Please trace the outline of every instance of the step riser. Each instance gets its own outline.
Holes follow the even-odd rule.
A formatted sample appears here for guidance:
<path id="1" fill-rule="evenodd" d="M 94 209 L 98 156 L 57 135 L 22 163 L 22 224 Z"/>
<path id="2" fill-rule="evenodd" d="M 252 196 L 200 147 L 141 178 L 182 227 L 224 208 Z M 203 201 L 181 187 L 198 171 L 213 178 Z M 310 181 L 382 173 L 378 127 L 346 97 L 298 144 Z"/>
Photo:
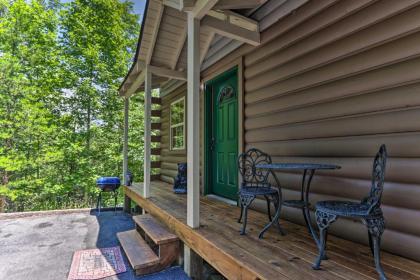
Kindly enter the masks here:
<path id="1" fill-rule="evenodd" d="M 152 239 L 147 236 L 142 228 L 140 228 L 136 223 L 136 230 L 145 241 L 158 257 L 160 256 L 159 253 L 159 245 L 155 244 Z"/>
<path id="2" fill-rule="evenodd" d="M 164 265 L 169 266 L 172 264 L 176 261 L 177 261 L 179 254 L 179 241 L 174 241 L 174 242 L 163 244 L 159 246 L 159 250 L 160 262 L 162 264 L 166 264 Z"/>
<path id="3" fill-rule="evenodd" d="M 158 272 L 169 267 L 173 264 L 178 260 L 179 250 L 179 241 L 175 241 L 177 242 L 168 243 L 160 245 L 159 248 L 160 261 L 159 264 L 154 265 L 147 268 L 143 268 L 139 269 L 136 270 L 136 274 L 137 276 L 154 273 Z"/>

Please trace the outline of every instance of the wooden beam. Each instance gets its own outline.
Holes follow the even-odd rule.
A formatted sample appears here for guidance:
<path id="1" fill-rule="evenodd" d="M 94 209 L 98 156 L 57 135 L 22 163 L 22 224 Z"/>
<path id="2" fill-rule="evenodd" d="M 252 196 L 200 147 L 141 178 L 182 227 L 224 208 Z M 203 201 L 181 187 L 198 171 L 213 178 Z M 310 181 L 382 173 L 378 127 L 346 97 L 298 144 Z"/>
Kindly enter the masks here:
<path id="1" fill-rule="evenodd" d="M 231 41 L 226 44 L 225 44 L 221 50 L 217 52 L 213 55 L 208 58 L 202 65 L 202 70 L 209 68 L 212 65 L 223 58 L 224 57 L 238 48 L 242 45 L 243 45 L 243 42 L 233 40 L 229 40 Z"/>
<path id="2" fill-rule="evenodd" d="M 202 26 L 208 28 L 216 33 L 229 38 L 233 39 L 256 46 L 260 45 L 260 35 L 259 28 L 254 31 L 250 30 L 247 28 L 241 27 L 235 23 L 232 23 L 228 16 L 225 20 L 208 15 L 203 18 L 201 22 Z"/>
<path id="3" fill-rule="evenodd" d="M 123 147 L 123 179 L 124 185 L 127 185 L 128 162 L 128 140 L 129 120 L 129 98 L 125 98 L 124 101 L 124 126 Z"/>
<path id="4" fill-rule="evenodd" d="M 184 243 L 184 270 L 188 276 L 192 279 L 203 279 L 203 264 L 204 266 L 203 258 L 186 245 Z"/>
<path id="5" fill-rule="evenodd" d="M 140 86 L 144 83 L 145 79 L 145 71 L 141 71 L 139 75 L 137 75 L 137 76 L 133 82 L 133 83 L 127 85 L 127 90 L 126 88 L 125 93 L 123 93 L 127 98 L 134 94 Z"/>
<path id="6" fill-rule="evenodd" d="M 129 214 L 131 214 L 131 200 L 129 196 L 125 195 L 124 196 L 124 212 L 125 212 Z"/>
<path id="7" fill-rule="evenodd" d="M 196 0 L 180 0 L 180 10 L 188 12 L 193 10 L 194 7 L 196 3 Z"/>
<path id="8" fill-rule="evenodd" d="M 173 71 L 175 69 L 182 51 L 186 41 L 187 33 L 187 24 L 186 24 L 183 29 L 180 36 L 180 42 L 179 40 L 177 47 L 176 45 L 176 50 L 173 61 L 172 60 L 171 67 Z"/>
<path id="9" fill-rule="evenodd" d="M 161 130 L 161 123 L 151 123 L 151 129 L 154 130 Z"/>
<path id="10" fill-rule="evenodd" d="M 163 67 L 159 67 L 151 65 L 148 66 L 148 67 L 151 73 L 152 73 L 155 75 L 169 78 L 174 79 L 187 81 L 187 75 L 185 72 L 168 69 Z"/>
<path id="11" fill-rule="evenodd" d="M 160 97 L 152 97 L 152 104 L 161 105 L 162 103 L 162 101 Z"/>
<path id="12" fill-rule="evenodd" d="M 144 80 L 144 74 L 146 74 L 142 71 L 145 69 L 145 65 L 144 61 L 138 60 L 138 62 L 137 60 L 133 69 L 120 91 L 120 96 L 124 96 L 128 98 L 129 97 L 135 93 L 136 93 L 137 89 L 143 84 Z"/>
<path id="13" fill-rule="evenodd" d="M 151 106 L 152 79 L 152 75 L 147 66 L 144 72 L 145 72 L 145 88 L 144 95 L 145 93 L 144 104 L 144 184 L 143 195 L 146 199 L 150 197 L 151 168 Z"/>
<path id="14" fill-rule="evenodd" d="M 153 28 L 152 37 L 150 45 L 148 49 L 148 51 L 146 59 L 146 65 L 149 65 L 151 61 L 153 54 L 156 41 L 159 33 L 159 29 L 163 12 L 164 10 L 164 5 L 161 3 L 157 3 L 158 5 L 157 12 L 157 16 L 154 23 Z"/>
<path id="15" fill-rule="evenodd" d="M 215 33 L 213 32 L 211 32 L 208 37 L 207 41 L 206 41 L 204 46 L 203 51 L 204 52 L 200 53 L 200 66 L 206 56 L 207 53 L 209 49 L 215 35 Z"/>
<path id="16" fill-rule="evenodd" d="M 182 0 L 162 0 L 162 4 L 169 7 L 179 10 L 181 10 L 181 6 Z"/>
<path id="17" fill-rule="evenodd" d="M 208 12 L 208 16 L 210 16 L 226 22 L 227 23 L 231 24 L 236 25 L 239 27 L 252 31 L 259 31 L 259 23 L 256 21 L 247 17 L 240 15 L 240 14 L 229 11 L 218 11 L 212 10 Z"/>
<path id="18" fill-rule="evenodd" d="M 186 12 L 192 11 L 195 6 L 196 2 L 196 0 L 162 0 L 162 4 L 166 6 L 171 7 L 178 10 Z"/>
<path id="19" fill-rule="evenodd" d="M 191 13 L 194 18 L 201 19 L 209 12 L 218 1 L 219 0 L 197 0 L 194 7 L 192 8 Z"/>
<path id="20" fill-rule="evenodd" d="M 214 9 L 226 10 L 237 9 L 251 9 L 259 6 L 265 3 L 268 0 L 220 0 L 214 7 Z"/>
<path id="21" fill-rule="evenodd" d="M 200 27 L 200 20 L 192 12 L 188 14 L 188 64 L 187 68 L 188 74 L 187 97 L 187 121 L 188 125 L 187 132 L 187 141 L 188 145 L 187 154 L 187 183 L 188 187 L 187 198 L 187 224 L 192 228 L 198 228 L 200 218 L 199 209 L 200 189 L 199 184 L 200 168 L 199 170 L 200 154 L 199 140 L 200 134 L 200 125 L 199 118 L 200 114 L 199 107 L 200 94 L 199 90 L 200 84 Z"/>

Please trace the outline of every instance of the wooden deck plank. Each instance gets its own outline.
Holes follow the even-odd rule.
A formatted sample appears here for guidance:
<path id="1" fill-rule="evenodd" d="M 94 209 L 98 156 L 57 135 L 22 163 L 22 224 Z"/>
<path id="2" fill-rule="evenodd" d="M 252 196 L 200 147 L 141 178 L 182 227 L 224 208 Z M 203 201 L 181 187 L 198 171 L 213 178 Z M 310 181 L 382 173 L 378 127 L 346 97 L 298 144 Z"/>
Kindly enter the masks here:
<path id="1" fill-rule="evenodd" d="M 254 232 L 255 242 L 266 242 L 281 251 L 293 252 L 289 258 L 299 258 L 306 261 L 305 267 L 311 267 L 317 255 L 317 249 L 313 240 L 305 228 L 293 224 L 287 223 L 288 226 L 285 226 L 282 220 L 282 225 L 291 235 L 282 236 L 274 229 L 270 229 L 263 240 L 259 240 L 257 237 L 257 233 L 263 228 L 268 218 L 261 219 L 261 213 L 253 211 L 248 214 L 249 217 L 247 229 Z M 323 267 L 333 274 L 335 279 L 376 279 L 376 273 L 374 267 L 366 267 L 366 271 L 363 273 L 360 272 L 360 264 L 350 265 L 353 261 L 345 259 L 340 263 L 335 259 L 331 262 L 323 262 Z M 296 235 L 292 234 L 298 229 L 303 229 L 303 237 L 299 239 Z M 329 279 L 331 275 L 323 275 L 318 271 L 310 271 L 315 272 L 318 277 L 324 277 L 325 279 Z M 347 266 L 348 270 L 343 276 L 342 271 L 342 265 Z M 221 208 L 220 204 L 213 207 Z M 289 228 L 290 225 L 296 226 L 293 228 Z M 225 211 L 228 213 L 232 213 L 234 211 Z M 205 203 L 209 201 L 203 200 L 202 203 Z M 239 212 L 234 214 L 239 216 Z M 306 245 L 301 246 L 302 242 Z M 235 219 L 234 215 L 231 219 Z M 229 221 L 221 221 L 226 223 Z M 212 210 L 217 212 L 217 209 Z M 342 256 L 336 256 L 339 258 Z"/>
<path id="2" fill-rule="evenodd" d="M 265 267 L 275 270 L 278 274 L 287 276 L 288 279 L 318 279 L 318 277 L 306 271 L 302 271 L 298 261 L 291 263 L 287 262 L 290 256 L 273 251 L 271 247 L 264 246 L 261 242 L 255 241 L 251 241 L 249 236 L 242 236 L 242 238 L 233 238 L 232 231 L 235 235 L 239 234 L 239 228 L 234 228 L 230 225 L 231 219 L 227 221 L 221 217 L 220 213 L 209 211 L 204 211 L 201 216 L 202 221 L 199 225 L 203 228 L 199 230 L 203 236 L 213 239 L 216 244 L 227 241 L 229 241 L 228 245 L 224 244 L 224 246 L 230 246 L 235 249 L 235 251 L 251 253 L 255 259 L 265 264 Z M 171 205 L 171 201 L 169 197 L 160 196 L 160 199 L 165 202 L 165 205 Z M 333 278 L 326 278 L 329 279 L 338 279 L 335 277 Z M 267 256 L 271 256 L 268 261 Z"/>
<path id="3" fill-rule="evenodd" d="M 231 244 L 226 240 L 216 244 L 203 235 L 202 230 L 194 230 L 186 225 L 186 207 L 181 208 L 180 203 L 176 203 L 177 200 L 182 202 L 183 198 L 175 196 L 170 206 L 158 200 L 163 196 L 157 196 L 157 190 L 163 188 L 164 192 L 170 192 L 169 188 L 159 183 L 152 188 L 152 197 L 147 200 L 141 197 L 141 186 L 129 188 L 125 188 L 125 194 L 132 198 L 135 202 L 139 204 L 156 218 L 163 222 L 176 233 L 181 240 L 188 246 L 192 248 L 202 257 L 226 277 L 229 279 L 286 279 L 291 279 L 266 267 L 260 274 L 261 268 L 264 268 L 264 264 L 254 258 L 254 256 L 245 251 L 241 255 L 234 257 L 237 248 Z M 221 244 L 223 248 L 217 247 Z"/>
<path id="4" fill-rule="evenodd" d="M 331 265 L 323 263 L 325 270 L 315 271 L 311 269 L 312 264 L 316 257 L 315 248 L 312 251 L 303 249 L 294 244 L 296 240 L 290 240 L 290 236 L 281 236 L 277 231 L 277 229 L 270 229 L 262 240 L 258 239 L 258 234 L 268 221 L 268 218 L 262 219 L 260 217 L 253 220 L 250 214 L 247 226 L 248 235 L 251 240 L 247 243 L 254 243 L 258 246 L 256 250 L 261 252 L 262 248 L 269 247 L 273 253 L 280 257 L 284 260 L 288 260 L 288 270 L 295 265 L 300 274 L 309 274 L 316 279 L 349 279 L 376 279 L 367 276 L 355 270 L 348 270 L 343 276 L 342 269 L 340 266 Z M 231 216 L 232 210 L 222 215 L 218 215 L 218 221 L 225 227 L 230 225 L 231 221 L 235 219 L 240 212 L 234 214 L 238 214 Z M 234 229 L 239 233 L 239 229 L 240 225 Z M 309 235 L 308 236 L 309 242 L 313 242 Z M 308 275 L 303 279 L 309 279 Z M 280 265 L 281 261 L 276 263 Z M 244 248 L 249 248 L 249 244 L 248 246 Z M 213 211 L 217 211 L 215 208 Z M 303 266 L 306 269 L 302 269 Z"/>
<path id="5" fill-rule="evenodd" d="M 147 211 L 167 225 L 184 242 L 229 279 L 321 279 L 325 280 L 378 279 L 368 247 L 333 236 L 329 237 L 328 248 L 329 260 L 322 262 L 322 271 L 314 271 L 311 267 L 318 251 L 315 244 L 305 227 L 281 220 L 281 224 L 288 234 L 282 237 L 275 228 L 270 229 L 266 234 L 263 240 L 258 240 L 258 234 L 267 221 L 266 214 L 250 210 L 248 217 L 247 235 L 243 236 L 239 235 L 241 224 L 236 222 L 240 209 L 202 196 L 200 210 L 201 214 L 200 227 L 197 231 L 186 226 L 186 195 L 174 195 L 171 185 L 161 182 L 152 182 L 151 191 L 151 198 L 147 200 L 141 197 L 142 184 L 126 189 L 126 194 Z M 401 279 L 420 280 L 420 263 L 384 252 L 382 257 L 384 269 L 389 279 Z"/>
<path id="6" fill-rule="evenodd" d="M 370 250 L 367 246 L 354 246 L 356 243 L 331 236 L 328 242 L 327 254 L 331 257 L 329 261 L 322 263 L 323 267 L 333 273 L 339 273 L 340 276 L 349 279 L 377 279 L 377 276 Z M 293 252 L 298 256 L 306 259 L 310 266 L 316 257 L 317 248 L 305 227 L 282 221 L 283 228 L 287 231 L 293 234 L 292 240 L 287 236 L 281 236 L 272 230 L 266 233 L 266 237 L 275 239 L 283 243 L 274 242 L 273 246 L 278 246 L 280 250 L 285 249 Z M 384 252 L 382 252 L 383 259 L 382 263 L 389 279 L 419 279 L 417 271 L 419 264 L 413 261 L 409 260 Z M 255 225 L 256 231 L 260 230 L 264 226 L 265 221 L 260 219 L 260 213 L 250 211 L 249 216 L 248 226 L 251 231 Z M 394 258 L 396 262 L 402 265 L 408 260 L 412 266 L 407 272 L 405 265 L 401 267 L 393 265 L 389 265 L 387 261 L 389 257 Z M 216 205 L 213 207 L 229 209 L 229 206 Z M 348 270 L 346 274 L 342 275 L 342 267 L 346 267 Z M 299 251 L 307 251 L 307 255 Z M 209 202 L 203 199 L 202 203 Z M 230 209 L 227 213 L 233 213 Z M 217 209 L 212 210 L 217 212 Z"/>

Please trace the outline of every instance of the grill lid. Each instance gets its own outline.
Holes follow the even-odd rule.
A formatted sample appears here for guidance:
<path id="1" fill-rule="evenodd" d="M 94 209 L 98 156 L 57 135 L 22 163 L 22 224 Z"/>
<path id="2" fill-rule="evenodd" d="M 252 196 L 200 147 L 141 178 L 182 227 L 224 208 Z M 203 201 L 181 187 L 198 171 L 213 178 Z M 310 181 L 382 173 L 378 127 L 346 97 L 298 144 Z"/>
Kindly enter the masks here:
<path id="1" fill-rule="evenodd" d="M 120 179 L 117 177 L 101 177 L 97 179 L 96 184 L 99 185 L 108 185 L 112 184 L 116 185 L 120 185 Z"/>

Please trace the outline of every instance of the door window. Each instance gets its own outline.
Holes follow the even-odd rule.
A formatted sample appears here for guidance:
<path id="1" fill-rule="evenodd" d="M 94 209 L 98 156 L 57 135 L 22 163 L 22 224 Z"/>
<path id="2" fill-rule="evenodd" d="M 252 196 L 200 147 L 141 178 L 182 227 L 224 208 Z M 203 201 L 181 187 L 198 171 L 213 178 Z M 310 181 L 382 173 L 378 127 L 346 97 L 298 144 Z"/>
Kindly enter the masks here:
<path id="1" fill-rule="evenodd" d="M 183 97 L 175 101 L 170 105 L 170 136 L 171 150 L 178 150 L 185 149 L 185 98 Z"/>

